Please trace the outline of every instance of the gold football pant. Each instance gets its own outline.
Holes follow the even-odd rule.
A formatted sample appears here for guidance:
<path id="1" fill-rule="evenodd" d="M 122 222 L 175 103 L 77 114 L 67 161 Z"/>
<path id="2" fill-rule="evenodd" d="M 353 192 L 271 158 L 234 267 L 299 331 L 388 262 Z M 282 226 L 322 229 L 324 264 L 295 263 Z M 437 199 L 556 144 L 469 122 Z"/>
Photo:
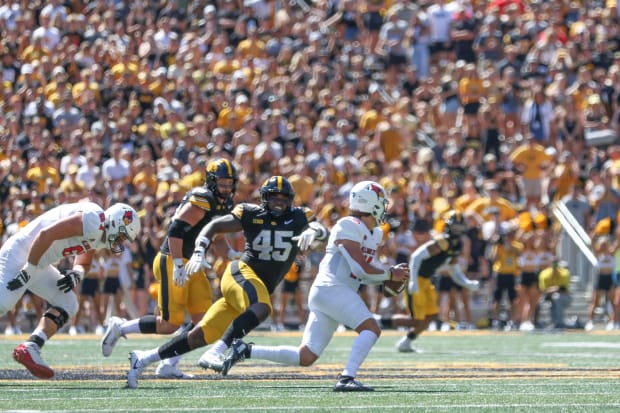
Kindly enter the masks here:
<path id="1" fill-rule="evenodd" d="M 247 264 L 241 261 L 235 260 L 228 264 L 221 280 L 222 297 L 215 302 L 200 321 L 200 325 L 203 331 L 205 341 L 210 344 L 221 338 L 233 320 L 248 309 L 252 304 L 260 302 L 266 304 L 270 309 L 270 314 L 273 310 L 269 292 L 263 282 Z"/>
<path id="2" fill-rule="evenodd" d="M 427 317 L 433 315 L 437 315 L 439 311 L 437 294 L 433 284 L 429 278 L 422 277 L 418 277 L 418 291 L 412 295 L 407 293 L 405 296 L 405 301 L 406 307 L 410 315 L 416 320 L 423 320 Z"/>
<path id="3" fill-rule="evenodd" d="M 158 283 L 158 305 L 161 317 L 165 320 L 173 324 L 180 326 L 185 320 L 185 315 L 186 311 L 191 315 L 201 314 L 206 312 L 212 305 L 212 291 L 209 280 L 204 273 L 200 272 L 191 276 L 187 283 L 182 287 L 173 283 L 173 261 L 171 256 L 162 254 L 160 251 L 155 258 L 153 267 L 154 275 Z"/>

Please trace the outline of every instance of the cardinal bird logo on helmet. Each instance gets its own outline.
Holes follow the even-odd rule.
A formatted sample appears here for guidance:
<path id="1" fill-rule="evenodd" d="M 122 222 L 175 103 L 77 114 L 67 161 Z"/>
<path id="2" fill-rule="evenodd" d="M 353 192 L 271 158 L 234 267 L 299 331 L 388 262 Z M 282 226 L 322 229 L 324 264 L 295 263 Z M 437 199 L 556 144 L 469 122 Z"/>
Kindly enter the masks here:
<path id="1" fill-rule="evenodd" d="M 128 210 L 126 210 L 122 218 L 123 221 L 126 226 L 132 223 L 133 221 L 133 212 Z"/>
<path id="2" fill-rule="evenodd" d="M 376 193 L 378 198 L 378 199 L 382 200 L 384 197 L 384 192 L 382 188 L 377 185 L 373 183 L 369 185 L 369 189 Z"/>

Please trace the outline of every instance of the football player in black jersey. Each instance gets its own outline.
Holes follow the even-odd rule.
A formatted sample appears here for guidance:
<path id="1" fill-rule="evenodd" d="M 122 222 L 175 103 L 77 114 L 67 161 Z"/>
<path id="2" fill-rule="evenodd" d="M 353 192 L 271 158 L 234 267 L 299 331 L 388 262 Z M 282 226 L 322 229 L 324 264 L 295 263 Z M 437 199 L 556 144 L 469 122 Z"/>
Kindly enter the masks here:
<path id="1" fill-rule="evenodd" d="M 393 326 L 409 326 L 411 330 L 396 344 L 399 352 L 416 352 L 411 346 L 411 342 L 424 331 L 439 312 L 437 294 L 431 278 L 438 268 L 445 264 L 449 264 L 450 275 L 457 284 L 472 290 L 478 289 L 478 281 L 470 280 L 466 277 L 459 265 L 458 258 L 462 251 L 463 245 L 463 238 L 467 227 L 461 212 L 451 209 L 445 216 L 443 233 L 437 235 L 414 251 L 410 257 L 409 263 L 410 277 L 405 301 L 409 316 L 402 320 L 386 318 L 381 318 L 381 324 L 386 327 Z"/>
<path id="2" fill-rule="evenodd" d="M 222 277 L 221 283 L 222 297 L 215 302 L 196 326 L 157 348 L 147 351 L 134 351 L 130 353 L 130 368 L 127 378 L 128 388 L 135 388 L 140 374 L 150 363 L 180 355 L 209 344 L 214 344 L 200 359 L 199 364 L 203 367 L 221 371 L 223 367 L 223 355 L 235 339 L 242 338 L 267 318 L 272 312 L 271 295 L 293 263 L 298 251 L 307 249 L 314 240 L 325 240 L 328 235 L 327 230 L 315 220 L 314 212 L 308 208 L 292 206 L 294 191 L 289 181 L 281 176 L 272 176 L 261 186 L 261 206 L 245 203 L 236 205 L 231 213 L 210 222 L 202 229 L 196 240 L 196 248 L 186 267 L 186 277 L 209 265 L 205 262 L 205 253 L 215 236 L 220 234 L 243 231 L 246 241 L 244 253 L 240 258 L 229 263 Z"/>
<path id="3" fill-rule="evenodd" d="M 226 158 L 219 158 L 208 163 L 206 169 L 206 181 L 204 186 L 195 187 L 186 194 L 175 212 L 166 237 L 153 263 L 154 274 L 158 284 L 158 303 L 159 315 L 147 315 L 131 320 L 125 320 L 118 317 L 111 317 L 102 340 L 102 354 L 108 358 L 120 336 L 124 337 L 129 333 L 152 334 L 170 334 L 178 330 L 185 320 L 187 311 L 193 324 L 198 323 L 212 304 L 212 292 L 209 280 L 201 269 L 202 276 L 185 277 L 185 264 L 194 251 L 194 243 L 202 228 L 216 217 L 227 214 L 231 211 L 238 178 L 235 166 Z M 190 378 L 177 368 L 180 356 L 161 362 L 156 371 L 157 377 L 170 378 Z M 217 254 L 235 256 L 236 252 L 230 248 L 222 236 L 214 245 Z"/>

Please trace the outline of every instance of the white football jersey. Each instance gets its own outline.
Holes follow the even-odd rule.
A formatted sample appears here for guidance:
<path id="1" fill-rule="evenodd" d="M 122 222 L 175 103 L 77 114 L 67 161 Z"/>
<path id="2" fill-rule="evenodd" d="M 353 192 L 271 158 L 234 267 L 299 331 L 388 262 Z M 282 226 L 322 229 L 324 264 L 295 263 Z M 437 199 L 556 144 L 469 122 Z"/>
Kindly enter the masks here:
<path id="1" fill-rule="evenodd" d="M 363 281 L 359 275 L 353 274 L 349 265 L 336 245 L 336 240 L 346 239 L 361 243 L 364 256 L 368 263 L 377 260 L 377 249 L 383 238 L 383 230 L 376 226 L 371 232 L 359 218 L 349 216 L 339 219 L 330 232 L 330 236 L 326 248 L 326 253 L 320 263 L 318 273 L 314 283 L 316 285 L 325 285 L 329 286 L 338 285 L 346 285 L 356 291 Z"/>
<path id="2" fill-rule="evenodd" d="M 35 237 L 42 229 L 51 225 L 80 211 L 82 212 L 82 230 L 83 236 L 68 238 L 54 241 L 44 253 L 39 262 L 38 266 L 42 267 L 57 262 L 63 257 L 79 255 L 91 250 L 105 248 L 109 245 L 103 240 L 105 217 L 104 210 L 97 204 L 90 202 L 81 202 L 79 203 L 61 205 L 50 210 L 37 217 L 14 235 L 10 240 L 14 244 L 11 249 L 14 253 L 21 254 L 26 258 Z"/>

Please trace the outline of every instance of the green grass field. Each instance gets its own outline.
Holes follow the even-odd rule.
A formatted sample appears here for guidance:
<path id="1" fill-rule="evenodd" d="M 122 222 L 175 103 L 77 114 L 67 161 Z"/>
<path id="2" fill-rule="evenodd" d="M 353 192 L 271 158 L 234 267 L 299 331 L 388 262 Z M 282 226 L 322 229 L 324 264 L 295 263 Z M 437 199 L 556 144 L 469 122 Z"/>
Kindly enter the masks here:
<path id="1" fill-rule="evenodd" d="M 45 345 L 43 356 L 57 374 L 49 381 L 37 380 L 11 358 L 12 349 L 27 336 L 0 338 L 0 411 L 63 411 L 198 412 L 202 411 L 243 412 L 318 412 L 322 411 L 413 412 L 620 412 L 619 367 L 620 334 L 615 332 L 501 333 L 486 331 L 440 333 L 427 333 L 415 343 L 422 353 L 400 355 L 393 348 L 401 333 L 386 330 L 359 372 L 358 379 L 376 389 L 373 393 L 333 393 L 332 387 L 346 360 L 353 338 L 350 332 L 337 334 L 318 363 L 310 368 L 287 367 L 257 360 L 247 360 L 234 367 L 226 378 L 195 366 L 202 351 L 191 352 L 182 362 L 183 371 L 196 374 L 195 380 L 156 380 L 153 366 L 144 371 L 138 390 L 125 389 L 125 376 L 128 366 L 127 355 L 130 350 L 150 348 L 164 342 L 165 337 L 146 338 L 131 335 L 129 340 L 121 340 L 110 358 L 101 357 L 98 337 L 59 335 Z M 301 333 L 259 333 L 249 335 L 248 340 L 263 344 L 298 345 Z"/>

